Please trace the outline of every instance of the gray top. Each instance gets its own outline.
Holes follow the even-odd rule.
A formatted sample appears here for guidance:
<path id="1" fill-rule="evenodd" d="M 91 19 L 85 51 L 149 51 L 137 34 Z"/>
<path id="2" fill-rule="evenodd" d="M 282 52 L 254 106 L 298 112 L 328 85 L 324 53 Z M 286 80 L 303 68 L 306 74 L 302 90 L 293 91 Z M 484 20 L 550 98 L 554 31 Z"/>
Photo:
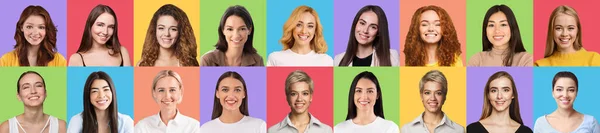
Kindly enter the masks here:
<path id="1" fill-rule="evenodd" d="M 598 122 L 593 116 L 584 114 L 584 118 L 582 123 L 580 124 L 578 128 L 571 132 L 572 133 L 600 133 L 600 127 L 598 124 Z M 539 117 L 536 121 L 534 127 L 534 133 L 560 133 L 560 132 L 553 128 L 548 122 L 546 118 L 546 115 Z"/>
<path id="2" fill-rule="evenodd" d="M 445 113 L 441 121 L 434 129 L 434 131 L 429 131 L 427 127 L 425 125 L 423 119 L 423 112 L 422 114 L 412 121 L 404 125 L 401 130 L 402 133 L 465 133 L 465 131 L 464 127 L 452 121 L 447 117 Z"/>
<path id="3" fill-rule="evenodd" d="M 268 133 L 298 133 L 298 132 L 297 128 L 293 125 L 290 119 L 288 114 L 282 121 L 272 126 L 268 129 Z M 310 113 L 310 119 L 309 123 L 304 132 L 305 133 L 332 133 L 332 128 L 326 124 L 322 123 L 312 115 Z"/>

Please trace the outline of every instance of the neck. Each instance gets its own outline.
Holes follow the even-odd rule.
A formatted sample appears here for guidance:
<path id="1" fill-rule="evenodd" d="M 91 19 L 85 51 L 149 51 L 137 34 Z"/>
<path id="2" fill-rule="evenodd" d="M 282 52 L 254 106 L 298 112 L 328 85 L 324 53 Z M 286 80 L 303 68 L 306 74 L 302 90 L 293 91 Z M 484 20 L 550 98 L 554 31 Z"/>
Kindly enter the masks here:
<path id="1" fill-rule="evenodd" d="M 355 124 L 362 125 L 366 125 L 372 123 L 378 117 L 374 114 L 373 110 L 359 110 L 357 111 L 357 115 L 356 117 L 352 119 Z"/>
<path id="2" fill-rule="evenodd" d="M 30 57 L 37 57 L 39 49 L 41 44 L 37 45 L 30 45 L 28 48 L 27 55 Z"/>
<path id="3" fill-rule="evenodd" d="M 228 48 L 226 52 L 225 50 L 225 53 L 228 65 L 233 66 L 240 66 L 241 64 L 241 59 L 243 52 L 243 47 L 239 47 L 241 48 Z"/>
<path id="4" fill-rule="evenodd" d="M 108 123 L 109 119 L 108 112 L 105 110 L 99 110 L 97 109 L 95 110 L 97 122 L 100 123 Z"/>
<path id="5" fill-rule="evenodd" d="M 310 118 L 311 119 L 309 114 L 308 113 L 308 112 L 301 113 L 297 113 L 291 112 L 293 113 L 290 113 L 289 117 L 291 122 L 295 125 L 300 124 L 307 124 L 310 122 Z"/>
<path id="6" fill-rule="evenodd" d="M 569 109 L 558 109 L 553 113 L 560 117 L 564 118 L 568 118 L 573 117 L 577 114 L 577 111 L 572 108 L 567 108 Z"/>
<path id="7" fill-rule="evenodd" d="M 510 117 L 509 110 L 499 111 L 493 109 L 491 115 L 487 118 L 495 123 L 496 123 L 504 125 L 509 125 L 511 123 L 512 119 Z"/>
<path id="8" fill-rule="evenodd" d="M 159 49 L 158 58 L 161 59 L 170 59 L 174 57 L 173 50 L 160 47 Z"/>
<path id="9" fill-rule="evenodd" d="M 106 49 L 105 44 L 100 44 L 94 41 L 92 43 L 92 49 L 91 47 L 90 51 L 95 50 L 97 50 Z"/>
<path id="10" fill-rule="evenodd" d="M 425 111 L 423 115 L 423 119 L 424 123 L 432 124 L 437 125 L 442 121 L 443 117 L 443 112 L 439 111 L 440 112 L 429 112 Z"/>
<path id="11" fill-rule="evenodd" d="M 36 107 L 31 107 L 25 106 L 24 111 L 24 112 L 21 116 L 23 122 L 30 123 L 37 123 L 46 122 L 44 119 L 45 114 L 44 114 L 42 106 Z"/>
<path id="12" fill-rule="evenodd" d="M 174 109 L 168 109 L 166 110 L 161 110 L 159 114 L 160 114 L 161 121 L 166 125 L 168 126 L 168 121 L 169 121 L 175 118 L 177 113 L 177 110 L 176 109 L 172 110 Z"/>
<path id="13" fill-rule="evenodd" d="M 373 48 L 374 50 L 372 43 L 368 44 L 364 44 L 366 45 L 358 44 L 358 49 L 356 55 L 356 56 L 360 58 L 364 58 L 372 54 L 373 52 Z"/>
<path id="14" fill-rule="evenodd" d="M 296 53 L 299 54 L 303 54 L 301 55 L 308 54 L 311 50 L 311 49 L 310 45 L 306 44 L 308 45 L 304 45 L 295 43 L 292 47 L 291 50 Z"/>
<path id="15" fill-rule="evenodd" d="M 437 58 L 436 53 L 438 48 L 438 44 L 436 43 L 428 43 L 427 45 L 426 43 L 426 48 L 428 60 L 428 62 L 436 62 L 437 60 Z"/>
<path id="16" fill-rule="evenodd" d="M 219 118 L 220 121 L 224 123 L 235 123 L 241 120 L 244 116 L 239 110 L 223 110 L 221 116 Z"/>
<path id="17" fill-rule="evenodd" d="M 558 51 L 561 53 L 565 54 L 577 52 L 576 51 L 571 45 L 571 47 L 559 49 Z"/>

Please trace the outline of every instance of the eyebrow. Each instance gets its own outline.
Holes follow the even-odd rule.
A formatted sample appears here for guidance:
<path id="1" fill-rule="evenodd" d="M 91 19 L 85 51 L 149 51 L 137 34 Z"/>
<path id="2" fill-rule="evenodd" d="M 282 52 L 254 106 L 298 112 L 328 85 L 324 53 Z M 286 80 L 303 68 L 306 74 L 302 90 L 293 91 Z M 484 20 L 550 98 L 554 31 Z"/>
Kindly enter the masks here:
<path id="1" fill-rule="evenodd" d="M 421 22 L 430 22 L 427 20 L 421 20 Z M 434 20 L 434 22 L 439 22 L 441 20 Z"/>
<path id="2" fill-rule="evenodd" d="M 507 20 L 501 20 L 498 22 L 507 22 Z M 496 21 L 490 20 L 487 21 L 493 23 Z"/>
<path id="3" fill-rule="evenodd" d="M 376 23 L 371 23 L 368 25 L 373 25 L 378 26 L 378 24 Z M 368 22 L 366 20 L 362 19 L 359 20 L 361 21 Z"/>
<path id="4" fill-rule="evenodd" d="M 107 86 L 100 87 L 103 88 L 109 88 L 108 84 Z M 90 89 L 101 89 L 99 88 L 93 87 Z"/>

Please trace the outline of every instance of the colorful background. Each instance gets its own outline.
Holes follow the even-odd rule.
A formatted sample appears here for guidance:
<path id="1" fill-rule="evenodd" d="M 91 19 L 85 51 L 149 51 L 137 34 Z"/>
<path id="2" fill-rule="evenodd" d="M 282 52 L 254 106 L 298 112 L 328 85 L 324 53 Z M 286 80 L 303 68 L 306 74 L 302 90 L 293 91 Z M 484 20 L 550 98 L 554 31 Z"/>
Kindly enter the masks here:
<path id="1" fill-rule="evenodd" d="M 401 67 L 400 70 L 401 73 L 400 78 L 400 90 L 399 94 L 400 100 L 400 128 L 409 122 L 413 121 L 417 117 L 425 110 L 421 101 L 419 90 L 419 82 L 424 75 L 431 70 L 440 70 L 445 76 L 448 83 L 448 91 L 445 102 L 441 110 L 447 115 L 447 117 L 451 120 L 466 128 L 466 68 L 464 67 Z"/>
<path id="2" fill-rule="evenodd" d="M 3 18 L 3 21 L 0 21 L 0 24 L 4 30 L 0 31 L 0 40 L 4 43 L 0 48 L 0 54 L 4 54 L 13 50 L 16 43 L 14 39 L 14 35 L 16 30 L 16 25 L 19 19 L 21 14 L 26 7 L 30 5 L 37 5 L 41 6 L 48 11 L 53 22 L 57 29 L 56 39 L 56 45 L 58 52 L 67 58 L 66 53 L 67 52 L 66 45 L 67 28 L 66 19 L 67 14 L 66 11 L 67 5 L 65 0 L 48 1 L 42 0 L 30 0 L 28 1 L 4 1 L 0 2 L 0 9 L 3 9 L 3 13 L 0 14 L 0 18 Z"/>
<path id="3" fill-rule="evenodd" d="M 489 8 L 495 5 L 504 4 L 510 7 L 515 15 L 520 32 L 522 41 L 524 46 L 528 53 L 532 54 L 533 50 L 533 7 L 533 0 L 488 0 L 484 1 L 478 0 L 466 0 L 466 7 L 467 13 L 466 22 L 469 26 L 465 29 L 467 29 L 467 49 L 466 54 L 467 60 L 464 61 L 467 63 L 471 56 L 478 52 L 482 52 L 482 30 L 483 21 L 485 14 Z"/>
<path id="4" fill-rule="evenodd" d="M 411 20 L 416 10 L 421 7 L 431 5 L 435 5 L 440 7 L 444 9 L 450 16 L 454 25 L 461 47 L 462 54 L 461 55 L 461 60 L 463 61 L 463 65 L 466 64 L 465 56 L 467 44 L 466 41 L 466 21 L 466 5 L 465 0 L 454 0 L 450 1 L 446 0 L 417 0 L 411 1 L 402 0 L 400 3 L 400 34 L 399 38 L 401 38 L 400 45 L 400 62 L 401 66 L 405 66 L 405 59 L 406 57 L 403 52 L 401 52 L 404 48 L 407 34 L 410 29 Z"/>
<path id="5" fill-rule="evenodd" d="M 243 6 L 247 9 L 251 16 L 254 24 L 254 29 L 253 46 L 257 51 L 259 55 L 263 57 L 263 60 L 266 65 L 266 25 L 266 0 L 245 1 L 241 0 L 223 0 L 219 1 L 209 0 L 202 0 L 200 6 L 200 25 L 202 29 L 200 31 L 201 41 L 199 41 L 200 49 L 199 60 L 201 60 L 201 56 L 211 50 L 215 49 L 214 45 L 218 42 L 219 38 L 218 33 L 218 28 L 220 24 L 221 17 L 222 17 L 226 9 L 230 6 L 239 5 Z"/>
<path id="6" fill-rule="evenodd" d="M 211 120 L 212 113 L 216 87 L 218 79 L 222 74 L 228 71 L 234 71 L 240 74 L 245 81 L 248 96 L 246 97 L 248 100 L 249 113 L 251 117 L 258 118 L 266 121 L 266 68 L 262 67 L 202 67 L 200 70 L 200 86 L 201 90 L 200 95 L 200 125 Z"/>
<path id="7" fill-rule="evenodd" d="M 134 120 L 137 124 L 138 121 L 150 116 L 158 114 L 161 109 L 152 97 L 152 87 L 153 81 L 156 76 L 160 71 L 165 70 L 172 70 L 179 74 L 183 83 L 183 98 L 181 103 L 176 106 L 182 115 L 188 116 L 197 120 L 200 118 L 199 108 L 200 100 L 199 96 L 200 92 L 199 82 L 199 69 L 192 67 L 140 67 L 134 69 L 134 90 L 135 94 L 134 99 L 134 112 L 135 116 Z"/>
<path id="8" fill-rule="evenodd" d="M 350 0 L 352 1 L 344 0 L 334 0 L 334 23 L 337 23 L 334 26 L 334 42 L 336 42 L 334 45 L 334 54 L 336 55 L 346 51 L 350 34 L 354 37 L 354 33 L 349 32 L 356 27 L 352 27 L 353 21 L 355 16 L 362 7 L 369 5 L 376 5 L 381 7 L 384 11 L 388 22 L 388 26 L 390 43 L 390 48 L 399 51 L 398 46 L 399 48 L 398 28 L 399 18 L 399 1 L 374 0 L 370 1 Z"/>
<path id="9" fill-rule="evenodd" d="M 133 56 L 133 65 L 137 65 L 137 62 L 141 60 L 142 51 L 144 42 L 150 22 L 155 12 L 162 6 L 166 4 L 172 4 L 178 7 L 183 10 L 186 14 L 192 26 L 197 44 L 200 42 L 199 34 L 200 28 L 199 22 L 200 20 L 199 14 L 200 2 L 197 0 L 140 0 L 135 0 L 128 8 L 130 12 L 135 13 L 135 15 L 128 18 L 134 18 L 133 23 L 135 24 L 133 30 L 130 25 L 129 29 L 134 31 L 133 39 L 134 37 L 135 41 L 130 42 L 136 44 L 133 45 L 134 51 L 132 55 L 130 51 L 130 56 Z M 199 50 L 200 46 L 196 49 Z M 199 56 L 197 58 L 199 61 Z M 131 36 L 128 38 L 132 38 Z"/>
<path id="10" fill-rule="evenodd" d="M 307 73 L 313 81 L 314 86 L 312 100 L 308 112 L 323 123 L 333 127 L 333 88 L 333 68 L 329 67 L 306 67 L 302 68 L 298 67 L 269 67 L 267 70 L 267 81 L 269 82 L 267 85 L 267 128 L 271 127 L 285 119 L 291 110 L 289 105 L 288 105 L 285 93 L 285 84 L 287 76 L 292 72 L 296 70 L 301 70 Z"/>
<path id="11" fill-rule="evenodd" d="M 597 7 L 596 5 L 600 5 L 600 1 L 590 0 L 543 0 L 534 0 L 534 11 L 535 13 L 533 17 L 535 25 L 533 26 L 535 35 L 534 36 L 534 60 L 538 60 L 543 58 L 545 50 L 548 30 L 548 25 L 550 22 L 550 16 L 555 8 L 561 5 L 567 5 L 575 9 L 577 12 L 580 20 L 583 39 L 583 47 L 588 51 L 600 52 L 600 45 L 595 44 L 600 41 L 600 38 L 595 37 L 597 29 L 600 29 L 600 25 L 595 24 L 593 23 L 599 21 L 596 11 Z"/>
<path id="12" fill-rule="evenodd" d="M 66 79 L 66 68 L 58 67 L 2 67 L 0 70 L 0 84 L 5 85 L 5 87 L 0 92 L 0 100 L 3 101 L 3 108 L 5 108 L 0 115 L 0 122 L 3 122 L 9 119 L 18 115 L 22 114 L 24 110 L 23 102 L 19 101 L 18 98 L 16 84 L 18 81 L 21 74 L 27 71 L 35 71 L 39 73 L 43 78 L 45 82 L 46 86 L 46 92 L 47 96 L 44 102 L 44 113 L 51 115 L 59 119 L 67 121 L 67 113 Z"/>
<path id="13" fill-rule="evenodd" d="M 335 67 L 334 70 L 334 106 L 334 126 L 344 121 L 345 121 L 348 110 L 348 100 L 349 90 L 355 76 L 364 71 L 369 71 L 373 73 L 377 78 L 379 82 L 381 88 L 383 100 L 384 114 L 386 120 L 392 120 L 395 124 L 399 124 L 399 105 L 400 105 L 398 97 L 399 91 L 398 76 L 399 72 L 397 67 L 370 67 L 366 68 L 362 67 Z"/>
<path id="14" fill-rule="evenodd" d="M 133 40 L 133 21 L 134 17 L 133 8 L 133 0 L 88 0 L 84 1 L 78 0 L 67 0 L 67 24 L 69 25 L 67 30 L 68 34 L 67 37 L 67 55 L 64 56 L 69 60 L 72 55 L 77 52 L 82 38 L 87 18 L 92 9 L 99 4 L 103 4 L 111 7 L 114 11 L 116 15 L 116 20 L 119 25 L 118 29 L 119 38 L 121 45 L 127 49 L 129 53 L 129 58 L 131 59 L 134 53 L 133 48 L 134 44 Z"/>
<path id="15" fill-rule="evenodd" d="M 532 128 L 534 123 L 532 114 L 533 112 L 533 68 L 527 67 L 469 67 L 467 71 L 467 124 L 479 121 L 480 118 L 483 111 L 484 90 L 489 78 L 495 73 L 501 71 L 506 71 L 512 76 L 516 86 L 516 89 L 519 95 L 519 105 L 521 118 L 525 126 Z"/>
<path id="16" fill-rule="evenodd" d="M 83 96 L 84 86 L 88 76 L 93 72 L 99 71 L 103 71 L 107 73 L 112 79 L 116 90 L 117 100 L 115 100 L 113 95 L 113 102 L 117 102 L 118 112 L 122 114 L 128 115 L 133 118 L 134 117 L 133 92 L 133 68 L 129 67 L 117 68 L 119 67 L 69 67 L 67 70 L 67 107 L 68 107 L 67 111 L 68 121 L 75 115 L 83 111 Z"/>
<path id="17" fill-rule="evenodd" d="M 333 20 L 334 16 L 334 12 L 332 7 L 334 7 L 334 2 L 332 1 L 311 0 L 301 1 L 290 1 L 269 0 L 267 3 L 267 24 L 268 22 L 267 31 L 267 55 L 271 53 L 276 51 L 280 51 L 283 49 L 282 45 L 279 41 L 283 35 L 283 26 L 284 24 L 290 16 L 293 10 L 299 6 L 306 5 L 311 7 L 316 10 L 323 28 L 323 34 L 328 47 L 327 54 L 333 58 L 334 42 L 333 38 L 334 22 Z M 267 60 L 266 57 L 262 59 Z"/>

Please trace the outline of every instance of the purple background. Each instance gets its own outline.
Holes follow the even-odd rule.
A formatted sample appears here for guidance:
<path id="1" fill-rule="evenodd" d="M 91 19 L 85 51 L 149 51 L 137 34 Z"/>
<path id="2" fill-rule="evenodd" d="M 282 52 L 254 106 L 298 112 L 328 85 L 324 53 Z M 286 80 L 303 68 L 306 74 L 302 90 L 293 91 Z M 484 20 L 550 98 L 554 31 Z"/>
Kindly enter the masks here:
<path id="1" fill-rule="evenodd" d="M 388 20 L 388 27 L 390 39 L 390 48 L 395 50 L 399 52 L 399 29 L 400 31 L 399 24 L 399 5 L 400 5 L 398 0 L 358 0 L 334 0 L 334 56 L 343 52 L 345 52 L 347 45 L 352 24 L 354 18 L 357 12 L 363 7 L 367 5 L 377 5 L 381 7 L 384 11 Z"/>
<path id="2" fill-rule="evenodd" d="M 216 84 L 218 79 L 224 72 L 229 71 L 234 71 L 238 73 L 242 76 L 245 81 L 247 87 L 249 110 L 250 116 L 261 119 L 266 121 L 266 67 L 202 67 L 200 70 L 200 89 L 200 125 L 211 120 L 214 98 Z"/>
<path id="3" fill-rule="evenodd" d="M 533 113 L 533 82 L 532 71 L 533 71 L 531 67 L 468 67 L 467 72 L 467 124 L 479 121 L 479 119 L 481 116 L 483 105 L 483 93 L 485 85 L 490 76 L 495 73 L 499 71 L 504 71 L 508 72 L 512 76 L 515 81 L 517 90 L 519 95 L 519 105 L 521 116 L 522 121 L 523 119 L 524 124 L 532 129 L 534 124 L 532 115 Z"/>
<path id="4" fill-rule="evenodd" d="M 0 18 L 2 18 L 2 21 L 0 21 L 0 28 L 4 30 L 0 30 L 0 42 L 3 42 L 0 45 L 0 54 L 4 54 L 13 50 L 16 43 L 14 36 L 16 28 L 16 24 L 22 12 L 27 6 L 32 5 L 40 5 L 49 12 L 50 16 L 56 27 L 58 31 L 57 34 L 57 51 L 61 54 L 66 58 L 66 33 L 67 29 L 66 20 L 66 0 L 2 0 L 0 3 L 0 9 L 2 9 L 2 13 L 0 13 Z"/>

